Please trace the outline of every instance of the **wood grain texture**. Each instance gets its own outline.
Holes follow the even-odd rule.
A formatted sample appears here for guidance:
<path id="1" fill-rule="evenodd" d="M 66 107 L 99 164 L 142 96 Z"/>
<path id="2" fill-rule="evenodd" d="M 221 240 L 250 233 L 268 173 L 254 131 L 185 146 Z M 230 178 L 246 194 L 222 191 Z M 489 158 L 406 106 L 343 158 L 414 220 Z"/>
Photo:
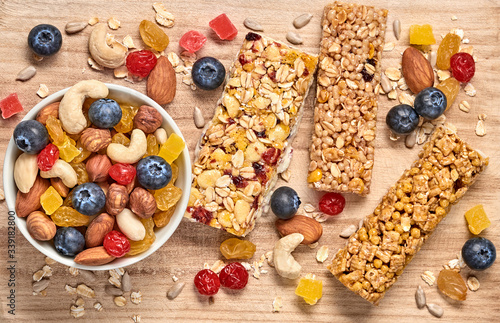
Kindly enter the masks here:
<path id="1" fill-rule="evenodd" d="M 269 271 L 258 280 L 251 277 L 247 288 L 240 292 L 220 291 L 212 305 L 195 291 L 192 279 L 205 262 L 211 264 L 222 257 L 217 246 L 230 235 L 203 225 L 183 221 L 171 239 L 153 255 L 140 263 L 127 268 L 132 277 L 133 290 L 140 290 L 143 295 L 143 303 L 118 308 L 104 292 L 108 272 L 98 273 L 98 281 L 88 284 L 96 289 L 97 298 L 104 306 L 104 312 L 96 312 L 92 307 L 94 300 L 86 299 L 86 315 L 79 321 L 129 322 L 132 314 L 141 314 L 143 322 L 168 321 L 268 321 L 354 322 L 495 321 L 500 315 L 499 299 L 500 267 L 499 261 L 486 271 L 474 273 L 482 283 L 478 292 L 469 292 L 467 301 L 459 304 L 449 302 L 436 288 L 427 286 L 420 278 L 422 272 L 429 269 L 437 275 L 443 265 L 455 257 L 470 236 L 463 215 L 466 210 L 479 203 L 483 203 L 493 225 L 482 234 L 500 246 L 499 219 L 500 167 L 500 114 L 496 97 L 500 90 L 500 68 L 499 47 L 500 7 L 498 1 L 435 1 L 359 0 L 359 2 L 389 9 L 386 42 L 396 41 L 392 32 L 392 20 L 401 19 L 403 33 L 394 51 L 383 53 L 382 67 L 397 66 L 408 43 L 408 29 L 411 24 L 431 23 L 438 40 L 453 27 L 463 28 L 478 58 L 475 77 L 472 81 L 477 90 L 477 97 L 469 98 L 461 91 L 456 101 L 467 100 L 472 106 L 471 112 L 466 114 L 457 109 L 457 103 L 446 113 L 448 120 L 457 126 L 460 136 L 473 146 L 490 156 L 490 166 L 457 206 L 453 208 L 378 307 L 374 307 L 342 286 L 315 258 L 316 251 L 301 245 L 294 254 L 303 267 L 303 273 L 312 272 L 324 281 L 323 297 L 316 306 L 309 306 L 293 293 L 297 283 L 278 277 L 273 268 L 263 265 Z M 0 5 L 0 99 L 16 91 L 27 113 L 40 99 L 35 94 L 40 83 L 46 83 L 52 93 L 70 86 L 83 79 L 94 79 L 124 85 L 145 93 L 145 82 L 133 84 L 113 78 L 112 71 L 96 72 L 87 65 L 87 42 L 92 26 L 75 35 L 64 35 L 62 50 L 55 56 L 36 63 L 33 59 L 25 41 L 29 30 L 38 23 L 50 23 L 62 30 L 68 21 L 86 21 L 94 15 L 105 21 L 113 15 L 121 21 L 121 29 L 112 32 L 119 39 L 130 33 L 137 46 L 143 47 L 137 27 L 142 19 L 154 20 L 153 1 L 128 0 L 122 1 L 73 0 L 65 3 L 55 0 L 1 0 Z M 174 28 L 166 30 L 171 42 L 167 50 L 179 53 L 178 41 L 184 32 L 193 29 L 203 32 L 209 39 L 198 56 L 215 56 L 228 68 L 247 31 L 243 26 L 243 20 L 249 16 L 263 24 L 266 35 L 284 41 L 286 32 L 293 29 L 292 20 L 306 11 L 314 15 L 310 23 L 299 31 L 304 41 L 301 49 L 317 54 L 320 37 L 320 20 L 323 8 L 329 1 L 311 0 L 307 2 L 284 0 L 277 2 L 258 0 L 242 2 L 225 0 L 183 1 L 164 2 L 176 18 Z M 402 140 L 391 142 L 385 122 L 386 112 L 396 103 L 380 97 L 372 191 L 366 199 L 348 194 L 346 209 L 341 215 L 325 223 L 320 245 L 328 245 L 331 255 L 345 243 L 338 235 L 345 226 L 358 223 L 360 219 L 370 213 L 387 190 L 416 157 L 419 148 L 406 149 Z M 81 277 L 72 277 L 63 265 L 52 265 L 53 271 L 46 297 L 32 296 L 32 274 L 44 265 L 44 256 L 36 251 L 18 232 L 16 248 L 17 266 L 16 322 L 47 322 L 72 320 L 68 312 L 73 298 L 64 291 L 64 285 L 82 282 Z M 192 115 L 194 106 L 200 107 L 206 119 L 212 116 L 221 91 L 191 91 L 177 75 L 178 89 L 174 101 L 166 107 L 184 134 L 192 151 L 201 131 L 194 126 Z M 310 94 L 298 135 L 294 143 L 295 153 L 292 163 L 292 177 L 289 184 L 299 192 L 303 203 L 316 203 L 320 195 L 305 185 L 309 143 L 312 129 L 313 99 Z M 262 217 L 248 238 L 257 245 L 256 260 L 273 246 L 278 237 L 272 213 Z M 208 21 L 223 12 L 227 13 L 240 32 L 234 41 L 220 41 L 208 26 Z M 419 311 L 415 305 L 414 292 L 419 283 L 424 288 L 428 301 L 444 307 L 445 315 L 440 320 L 433 317 L 424 309 Z M 4 153 L 15 126 L 25 113 L 0 122 L 0 164 L 4 159 Z M 2 201 L 0 208 L 0 264 L 4 269 L 7 259 L 7 205 Z M 1 269 L 0 274 L 1 321 L 13 319 L 7 312 L 7 270 Z M 187 283 L 184 290 L 175 301 L 166 300 L 166 292 L 172 284 L 172 273 Z M 38 71 L 34 78 L 24 83 L 15 80 L 17 73 L 31 63 Z M 480 138 L 473 133 L 480 112 L 488 115 L 486 122 L 487 136 Z M 272 301 L 277 296 L 284 298 L 281 313 L 272 313 Z M 471 271 L 465 268 L 461 274 L 465 279 Z M 458 21 L 451 21 L 452 15 L 458 16 Z"/>

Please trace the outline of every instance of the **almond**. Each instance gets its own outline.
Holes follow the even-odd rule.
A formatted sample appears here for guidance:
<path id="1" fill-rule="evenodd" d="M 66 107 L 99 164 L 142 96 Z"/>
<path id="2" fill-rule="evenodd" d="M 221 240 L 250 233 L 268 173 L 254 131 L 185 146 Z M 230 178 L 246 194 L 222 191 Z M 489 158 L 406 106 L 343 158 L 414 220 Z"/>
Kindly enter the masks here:
<path id="1" fill-rule="evenodd" d="M 41 207 L 40 198 L 43 193 L 49 188 L 50 182 L 46 179 L 37 176 L 35 182 L 28 193 L 17 192 L 15 208 L 17 216 L 22 217 L 26 217 L 32 212 L 37 210 Z"/>
<path id="2" fill-rule="evenodd" d="M 175 71 L 167 57 L 161 56 L 157 61 L 156 65 L 151 72 L 148 77 L 147 84 L 147 95 L 159 104 L 162 105 L 170 103 L 174 99 L 176 92 L 176 76 Z"/>
<path id="3" fill-rule="evenodd" d="M 74 261 L 79 264 L 92 266 L 96 266 L 106 264 L 114 260 L 116 258 L 108 253 L 103 246 L 94 247 L 84 250 L 75 256 Z"/>
<path id="4" fill-rule="evenodd" d="M 131 192 L 130 197 L 129 208 L 138 216 L 142 218 L 149 218 L 153 215 L 157 208 L 157 204 L 155 199 L 153 195 L 149 192 L 143 188 L 137 187 Z"/>
<path id="5" fill-rule="evenodd" d="M 90 182 L 102 182 L 107 180 L 108 176 L 108 172 L 112 165 L 110 159 L 105 155 L 101 155 L 97 154 L 89 159 L 86 164 L 86 168 L 89 178 Z"/>
<path id="6" fill-rule="evenodd" d="M 28 231 L 32 237 L 36 240 L 42 241 L 46 241 L 50 240 L 55 236 L 56 232 L 56 226 L 52 220 L 43 212 L 39 211 L 34 211 L 28 216 L 26 222 Z"/>
<path id="7" fill-rule="evenodd" d="M 274 223 L 281 236 L 286 236 L 293 233 L 299 233 L 303 235 L 304 239 L 301 243 L 308 245 L 314 243 L 318 241 L 322 235 L 323 231 L 322 225 L 314 219 L 301 215 L 296 215 L 288 220 L 279 219 Z"/>
<path id="8" fill-rule="evenodd" d="M 418 93 L 425 88 L 433 86 L 434 82 L 434 75 L 433 70 L 429 62 L 423 55 L 420 51 L 412 47 L 408 47 L 403 53 L 402 62 L 402 69 L 403 75 L 407 85 L 413 93 L 417 94 Z"/>
<path id="9" fill-rule="evenodd" d="M 106 202 L 105 207 L 107 212 L 112 215 L 116 215 L 123 211 L 129 201 L 129 196 L 127 191 L 127 187 L 116 183 L 112 183 L 109 187 L 106 194 Z"/>
<path id="10" fill-rule="evenodd" d="M 67 196 L 69 192 L 69 188 L 65 185 L 64 184 L 60 178 L 51 178 L 50 181 L 51 186 L 53 186 L 60 196 L 64 198 L 67 197 Z"/>
<path id="11" fill-rule="evenodd" d="M 80 139 L 82 144 L 88 151 L 95 152 L 107 147 L 111 142 L 111 135 L 109 129 L 104 129 L 86 128 L 82 133 Z"/>
<path id="12" fill-rule="evenodd" d="M 89 248 L 97 247 L 102 245 L 105 237 L 113 228 L 115 221 L 114 217 L 106 213 L 102 213 L 93 220 L 89 225 L 85 233 L 85 237 L 86 247 Z"/>
<path id="13" fill-rule="evenodd" d="M 59 106 L 60 102 L 55 102 L 46 106 L 41 110 L 38 113 L 36 119 L 38 121 L 45 125 L 47 120 L 49 116 L 54 116 L 52 117 L 58 118 L 58 114 Z"/>
<path id="14" fill-rule="evenodd" d="M 161 115 L 159 111 L 152 107 L 146 105 L 142 105 L 139 109 L 133 120 L 134 126 L 136 128 L 142 130 L 145 134 L 149 134 L 155 132 L 161 125 L 163 120 Z"/>

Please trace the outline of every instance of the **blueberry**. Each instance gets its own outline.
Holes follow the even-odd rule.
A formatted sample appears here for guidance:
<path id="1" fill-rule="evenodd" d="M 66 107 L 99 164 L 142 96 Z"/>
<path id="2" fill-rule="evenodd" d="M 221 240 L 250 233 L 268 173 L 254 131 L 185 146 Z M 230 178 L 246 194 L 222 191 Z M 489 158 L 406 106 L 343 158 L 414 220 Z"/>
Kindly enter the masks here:
<path id="1" fill-rule="evenodd" d="M 171 167 L 162 157 L 153 155 L 144 158 L 139 161 L 136 168 L 137 172 L 137 178 L 139 182 L 144 188 L 154 190 L 160 189 L 166 186 L 170 181 L 172 177 L 172 171 Z"/>
<path id="2" fill-rule="evenodd" d="M 204 90 L 213 90 L 219 87 L 223 83 L 225 76 L 225 69 L 222 63 L 218 60 L 212 57 L 203 57 L 196 61 L 192 67 L 192 79 L 196 86 Z"/>
<path id="3" fill-rule="evenodd" d="M 38 121 L 34 120 L 26 120 L 22 121 L 15 127 L 13 135 L 14 141 L 18 148 L 24 152 L 31 154 L 36 154 L 40 152 L 49 142 L 49 136 L 47 130 L 43 124 Z"/>
<path id="4" fill-rule="evenodd" d="M 405 104 L 400 104 L 390 109 L 386 117 L 386 123 L 390 129 L 394 132 L 398 134 L 408 134 L 417 128 L 419 121 L 419 117 L 415 110 L 409 105 Z"/>
<path id="5" fill-rule="evenodd" d="M 100 99 L 93 102 L 90 106 L 88 113 L 89 118 L 92 123 L 99 128 L 107 129 L 112 128 L 117 125 L 120 121 L 122 117 L 122 111 L 119 104 L 115 100 L 109 99 Z"/>
<path id="6" fill-rule="evenodd" d="M 283 219 L 289 219 L 295 215 L 301 203 L 300 199 L 296 191 L 289 187 L 283 186 L 274 191 L 271 197 L 270 203 L 272 211 L 278 218 Z"/>
<path id="7" fill-rule="evenodd" d="M 462 256 L 467 266 L 474 270 L 484 270 L 490 267 L 494 262 L 496 258 L 496 251 L 495 247 L 491 241 L 485 238 L 479 237 L 475 237 L 468 240 L 464 245 L 462 249 Z"/>
<path id="8" fill-rule="evenodd" d="M 447 99 L 443 92 L 436 88 L 432 87 L 428 87 L 417 94 L 415 98 L 414 103 L 415 111 L 421 116 L 427 119 L 432 120 L 438 118 L 445 111 L 447 104 Z"/>
<path id="9" fill-rule="evenodd" d="M 76 229 L 72 227 L 62 227 L 58 229 L 54 238 L 54 243 L 56 251 L 65 256 L 74 256 L 79 253 L 84 249 L 85 243 L 85 239 L 83 235 Z"/>
<path id="10" fill-rule="evenodd" d="M 105 195 L 102 189 L 98 185 L 94 183 L 88 182 L 80 185 L 75 188 L 72 195 L 72 203 L 74 208 L 80 213 L 85 215 L 90 216 L 97 214 L 105 205 Z"/>
<path id="11" fill-rule="evenodd" d="M 28 36 L 28 44 L 31 49 L 36 55 L 45 57 L 50 56 L 56 53 L 60 50 L 62 43 L 62 37 L 61 33 L 58 28 L 52 25 L 48 24 L 41 24 L 34 27 L 30 32 Z"/>

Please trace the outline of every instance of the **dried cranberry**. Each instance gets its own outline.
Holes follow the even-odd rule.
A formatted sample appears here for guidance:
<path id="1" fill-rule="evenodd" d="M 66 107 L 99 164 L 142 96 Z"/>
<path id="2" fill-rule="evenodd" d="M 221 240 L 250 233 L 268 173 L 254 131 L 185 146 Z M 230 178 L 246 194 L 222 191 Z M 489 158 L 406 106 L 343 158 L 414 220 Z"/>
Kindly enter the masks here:
<path id="1" fill-rule="evenodd" d="M 129 241 L 125 235 L 120 232 L 114 230 L 107 233 L 105 237 L 103 243 L 104 248 L 106 249 L 107 253 L 115 257 L 121 257 L 130 251 L 131 246 Z"/>
<path id="2" fill-rule="evenodd" d="M 264 185 L 266 182 L 267 184 L 267 176 L 265 166 L 260 164 L 256 162 L 255 161 L 252 165 L 256 174 L 256 176 L 259 180 L 260 179 L 262 185 Z"/>
<path id="3" fill-rule="evenodd" d="M 209 269 L 200 270 L 196 275 L 194 279 L 194 283 L 200 294 L 209 296 L 214 295 L 217 293 L 220 287 L 220 282 L 219 278 L 216 273 Z"/>
<path id="4" fill-rule="evenodd" d="M 373 80 L 374 76 L 374 74 L 369 74 L 367 70 L 363 66 L 363 70 L 361 72 L 363 78 L 365 82 L 371 82 Z"/>
<path id="5" fill-rule="evenodd" d="M 204 208 L 200 206 L 197 206 L 192 212 L 192 218 L 201 223 L 208 224 L 209 224 L 213 217 L 213 216 L 212 212 L 207 210 Z"/>
<path id="6" fill-rule="evenodd" d="M 271 165 L 275 165 L 278 161 L 281 154 L 281 150 L 271 147 L 272 148 L 268 148 L 262 155 L 262 159 L 268 164 Z"/>
<path id="7" fill-rule="evenodd" d="M 232 180 L 236 187 L 239 188 L 245 188 L 248 184 L 248 182 L 242 176 L 238 175 L 239 176 L 232 177 Z"/>
<path id="8" fill-rule="evenodd" d="M 114 165 L 109 169 L 109 174 L 111 178 L 117 182 L 117 183 L 122 185 L 126 185 L 132 182 L 136 174 L 136 168 L 131 165 L 118 163 Z"/>
<path id="9" fill-rule="evenodd" d="M 249 275 L 247 271 L 243 265 L 237 262 L 233 262 L 225 266 L 222 270 L 219 275 L 220 282 L 222 286 L 226 287 L 226 288 L 239 290 L 244 288 L 247 284 Z"/>
<path id="10" fill-rule="evenodd" d="M 264 138 L 266 134 L 266 131 L 265 130 L 261 130 L 263 131 L 255 132 L 255 133 L 258 138 Z"/>
<path id="11" fill-rule="evenodd" d="M 303 74 L 302 75 L 303 77 L 307 77 L 310 73 L 308 69 L 306 68 L 305 67 Z"/>
<path id="12" fill-rule="evenodd" d="M 342 212 L 345 206 L 345 198 L 341 195 L 337 193 L 326 193 L 326 194 L 322 196 L 319 202 L 319 208 L 321 212 L 334 216 Z"/>
<path id="13" fill-rule="evenodd" d="M 51 170 L 56 161 L 59 159 L 59 151 L 58 147 L 51 143 L 50 143 L 42 150 L 41 150 L 37 157 L 37 160 L 38 168 L 43 171 L 47 171 Z"/>
<path id="14" fill-rule="evenodd" d="M 473 57 L 469 54 L 464 52 L 460 52 L 453 55 L 450 59 L 450 65 L 452 73 L 454 78 L 463 83 L 469 82 L 475 74 L 475 63 Z"/>
<path id="15" fill-rule="evenodd" d="M 276 83 L 277 82 L 276 77 L 276 71 L 272 70 L 268 72 L 268 75 L 271 80 Z"/>
<path id="16" fill-rule="evenodd" d="M 148 50 L 141 50 L 130 53 L 127 57 L 126 62 L 126 66 L 129 72 L 134 75 L 141 77 L 147 77 L 151 71 L 155 66 L 157 62 L 156 55 L 152 52 Z"/>
<path id="17" fill-rule="evenodd" d="M 245 39 L 248 41 L 254 41 L 262 39 L 260 38 L 262 37 L 258 34 L 251 32 L 250 32 L 246 35 Z"/>
<path id="18" fill-rule="evenodd" d="M 251 59 L 247 59 L 245 55 L 243 54 L 242 53 L 239 57 L 239 61 L 242 66 L 246 64 L 251 62 Z"/>
<path id="19" fill-rule="evenodd" d="M 231 169 L 225 169 L 223 173 L 225 174 L 223 175 L 227 175 L 231 176 L 232 174 L 232 173 Z"/>

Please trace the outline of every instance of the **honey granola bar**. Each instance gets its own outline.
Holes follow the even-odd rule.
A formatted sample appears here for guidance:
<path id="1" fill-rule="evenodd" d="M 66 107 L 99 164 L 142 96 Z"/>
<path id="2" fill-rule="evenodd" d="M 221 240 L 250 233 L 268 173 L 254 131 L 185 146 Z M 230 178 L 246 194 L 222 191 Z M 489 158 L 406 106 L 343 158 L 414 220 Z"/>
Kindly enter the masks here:
<path id="1" fill-rule="evenodd" d="M 361 228 L 349 238 L 345 248 L 338 251 L 328 268 L 336 278 L 348 288 L 370 302 L 376 305 L 401 274 L 406 266 L 450 210 L 452 204 L 456 204 L 488 164 L 488 159 L 465 143 L 450 129 L 438 126 L 429 142 L 424 145 L 418 159 L 413 164 L 389 190 L 373 213 L 366 217 Z"/>
<path id="2" fill-rule="evenodd" d="M 374 157 L 374 145 L 377 109 L 377 98 L 380 79 L 380 62 L 383 49 L 387 15 L 389 11 L 366 6 L 336 2 L 325 7 L 322 22 L 323 33 L 320 49 L 317 83 L 316 104 L 314 114 L 314 128 L 310 150 L 310 160 L 308 182 L 310 187 L 323 191 L 349 192 L 364 195 L 369 194 Z"/>
<path id="3" fill-rule="evenodd" d="M 304 101 L 310 87 L 317 64 L 317 56 L 307 54 L 284 44 L 254 33 L 248 33 L 231 69 L 222 95 L 213 118 L 205 130 L 198 145 L 193 169 L 193 182 L 186 217 L 227 231 L 238 236 L 244 236 L 254 228 L 256 219 L 261 215 L 264 206 L 268 204 L 271 190 L 277 180 L 277 175 L 288 167 L 292 152 L 291 141 L 297 130 L 303 110 Z"/>

